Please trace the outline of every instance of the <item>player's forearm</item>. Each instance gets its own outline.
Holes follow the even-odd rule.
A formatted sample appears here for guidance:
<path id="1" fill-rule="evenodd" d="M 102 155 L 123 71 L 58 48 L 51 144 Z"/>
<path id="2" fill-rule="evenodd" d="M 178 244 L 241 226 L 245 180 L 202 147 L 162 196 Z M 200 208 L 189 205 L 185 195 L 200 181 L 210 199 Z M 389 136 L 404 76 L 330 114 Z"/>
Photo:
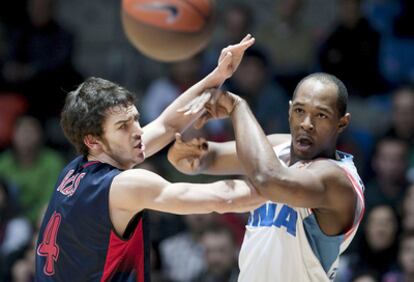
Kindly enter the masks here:
<path id="1" fill-rule="evenodd" d="M 201 160 L 199 173 L 213 175 L 240 175 L 244 173 L 238 159 L 236 150 L 235 141 L 229 141 L 222 143 L 212 142 L 208 142 L 208 154 Z"/>
<path id="2" fill-rule="evenodd" d="M 198 171 L 194 171 L 190 174 L 195 174 L 222 175 L 244 175 L 244 171 L 237 156 L 236 145 L 235 141 L 230 141 L 222 143 L 208 141 L 208 153 L 201 161 L 200 167 Z M 286 134 L 273 134 L 267 136 L 268 141 L 270 142 L 271 146 L 276 146 L 289 140 L 290 140 L 290 135 Z"/>
<path id="3" fill-rule="evenodd" d="M 258 207 L 266 201 L 263 197 L 261 197 L 255 188 L 251 185 L 244 181 L 240 180 L 226 180 L 222 181 L 219 181 L 213 184 L 212 190 L 216 198 L 213 208 L 215 212 L 221 213 L 234 212 L 246 212 Z"/>
<path id="4" fill-rule="evenodd" d="M 233 212 L 243 212 L 248 211 L 262 204 L 265 200 L 258 193 L 253 186 L 248 185 L 245 181 L 239 180 L 224 180 L 206 184 L 182 183 L 171 183 L 164 189 L 160 193 L 151 204 L 150 208 L 157 210 L 179 214 L 205 213 L 216 212 L 220 213 Z"/>
<path id="5" fill-rule="evenodd" d="M 231 117 L 233 124 L 236 140 L 236 148 L 239 161 L 245 173 L 253 184 L 257 186 L 259 190 L 275 177 L 277 177 L 284 168 L 276 156 L 271 145 L 259 124 L 245 101 L 241 101 L 235 108 L 232 113 Z"/>

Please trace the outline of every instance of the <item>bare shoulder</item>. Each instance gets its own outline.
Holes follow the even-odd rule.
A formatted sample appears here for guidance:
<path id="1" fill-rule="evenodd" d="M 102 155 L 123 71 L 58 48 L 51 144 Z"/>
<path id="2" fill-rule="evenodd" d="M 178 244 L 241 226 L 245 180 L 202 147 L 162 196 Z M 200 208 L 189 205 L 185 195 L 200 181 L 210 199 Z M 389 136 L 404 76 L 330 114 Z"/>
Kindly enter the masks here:
<path id="1" fill-rule="evenodd" d="M 323 159 L 313 161 L 306 167 L 308 171 L 314 174 L 321 181 L 323 188 L 323 202 L 319 207 L 314 209 L 315 214 L 318 220 L 318 224 L 325 234 L 332 235 L 342 234 L 350 228 L 354 221 L 355 210 L 357 203 L 357 197 L 356 192 L 351 181 L 344 170 L 332 160 Z"/>
<path id="2" fill-rule="evenodd" d="M 322 159 L 311 162 L 307 169 L 319 177 L 321 181 L 324 185 L 330 203 L 338 207 L 342 205 L 347 206 L 353 205 L 355 201 L 356 197 L 356 193 L 351 180 L 348 176 L 344 169 L 337 164 L 331 160 Z"/>
<path id="3" fill-rule="evenodd" d="M 324 159 L 320 159 L 311 162 L 307 168 L 312 172 L 319 175 L 322 181 L 339 186 L 344 186 L 352 188 L 352 182 L 348 177 L 344 169 L 342 168 L 332 160 Z"/>
<path id="4" fill-rule="evenodd" d="M 276 146 L 282 144 L 286 142 L 290 142 L 291 138 L 291 135 L 289 134 L 270 134 L 272 135 L 267 135 L 268 140 L 269 140 L 272 145 L 272 146 Z"/>
<path id="5" fill-rule="evenodd" d="M 148 201 L 156 197 L 159 192 L 168 182 L 160 176 L 150 171 L 142 169 L 131 169 L 123 172 L 114 178 L 110 191 L 110 202 L 113 207 L 127 210 L 136 211 L 146 207 Z"/>
<path id="6" fill-rule="evenodd" d="M 145 169 L 129 169 L 122 172 L 117 176 L 115 177 L 121 181 L 126 181 L 137 178 L 145 178 L 149 177 L 150 178 L 156 176 L 157 174 Z"/>

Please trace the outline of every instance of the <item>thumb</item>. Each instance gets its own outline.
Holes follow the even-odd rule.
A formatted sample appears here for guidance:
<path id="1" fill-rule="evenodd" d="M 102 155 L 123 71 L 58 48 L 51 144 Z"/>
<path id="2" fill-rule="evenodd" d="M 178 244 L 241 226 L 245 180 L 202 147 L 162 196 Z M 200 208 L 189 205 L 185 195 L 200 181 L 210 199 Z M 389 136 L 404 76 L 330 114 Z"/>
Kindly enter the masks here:
<path id="1" fill-rule="evenodd" d="M 192 170 L 193 168 L 193 170 L 198 168 L 200 164 L 200 162 L 199 158 L 193 158 L 191 164 L 190 163 Z"/>
<path id="2" fill-rule="evenodd" d="M 231 63 L 232 57 L 232 53 L 229 51 L 227 51 L 224 56 L 219 63 L 221 65 L 227 65 Z"/>
<path id="3" fill-rule="evenodd" d="M 175 134 L 175 138 L 176 142 L 181 144 L 182 143 L 183 143 L 182 139 L 182 135 L 178 132 L 176 133 Z"/>

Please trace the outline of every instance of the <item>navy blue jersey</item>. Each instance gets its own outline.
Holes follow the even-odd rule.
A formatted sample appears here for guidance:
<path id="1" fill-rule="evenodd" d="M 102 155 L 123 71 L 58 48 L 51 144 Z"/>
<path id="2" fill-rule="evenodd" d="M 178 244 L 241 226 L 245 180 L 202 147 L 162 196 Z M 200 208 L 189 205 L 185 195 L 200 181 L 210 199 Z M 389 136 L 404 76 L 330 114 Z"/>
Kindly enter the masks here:
<path id="1" fill-rule="evenodd" d="M 120 170 L 108 164 L 97 162 L 89 162 L 83 157 L 78 157 L 65 167 L 60 175 L 42 223 L 37 244 L 36 261 L 36 281 L 132 281 L 145 282 L 149 281 L 149 245 L 143 212 L 138 213 L 129 223 L 122 237 L 117 235 L 111 222 L 109 208 L 109 190 L 114 177 L 119 174 Z"/>

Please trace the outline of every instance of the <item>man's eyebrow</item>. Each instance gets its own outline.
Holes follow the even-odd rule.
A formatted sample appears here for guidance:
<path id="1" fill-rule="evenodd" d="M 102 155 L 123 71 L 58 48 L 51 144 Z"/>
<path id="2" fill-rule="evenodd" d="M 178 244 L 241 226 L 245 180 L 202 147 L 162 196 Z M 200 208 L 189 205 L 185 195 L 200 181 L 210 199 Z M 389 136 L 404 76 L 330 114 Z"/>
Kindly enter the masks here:
<path id="1" fill-rule="evenodd" d="M 304 106 L 304 103 L 296 101 L 295 101 L 292 103 L 292 107 L 293 105 L 296 106 Z"/>
<path id="2" fill-rule="evenodd" d="M 322 106 L 317 106 L 318 109 L 327 113 L 332 114 L 334 113 L 330 108 Z"/>
<path id="3" fill-rule="evenodd" d="M 118 125 L 119 124 L 128 122 L 130 119 L 130 118 L 126 119 L 120 120 L 116 122 L 115 121 L 115 125 Z"/>
<path id="4" fill-rule="evenodd" d="M 115 126 L 116 125 L 128 122 L 129 121 L 132 119 L 138 119 L 140 118 L 140 114 L 138 113 L 134 115 L 133 116 L 126 119 L 118 120 L 120 121 L 115 122 Z"/>
<path id="5" fill-rule="evenodd" d="M 324 106 L 316 106 L 317 109 L 321 111 L 325 112 L 332 115 L 333 114 L 335 113 L 329 108 Z M 305 104 L 301 102 L 296 101 L 292 103 L 292 106 L 304 106 Z"/>

